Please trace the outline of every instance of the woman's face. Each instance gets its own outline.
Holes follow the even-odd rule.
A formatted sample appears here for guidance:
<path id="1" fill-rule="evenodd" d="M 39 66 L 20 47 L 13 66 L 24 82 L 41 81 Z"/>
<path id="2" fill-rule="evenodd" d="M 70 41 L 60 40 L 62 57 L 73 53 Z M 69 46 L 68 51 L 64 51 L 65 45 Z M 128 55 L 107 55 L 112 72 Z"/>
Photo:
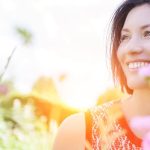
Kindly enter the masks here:
<path id="1" fill-rule="evenodd" d="M 124 73 L 126 77 L 128 86 L 133 90 L 141 88 L 147 88 L 148 86 L 145 80 L 138 73 L 139 69 L 147 65 L 150 65 L 150 5 L 148 4 L 143 4 L 143 5 L 133 8 L 129 13 L 126 19 L 123 27 L 121 33 L 121 39 L 117 54 L 118 59 L 122 67 Z"/>

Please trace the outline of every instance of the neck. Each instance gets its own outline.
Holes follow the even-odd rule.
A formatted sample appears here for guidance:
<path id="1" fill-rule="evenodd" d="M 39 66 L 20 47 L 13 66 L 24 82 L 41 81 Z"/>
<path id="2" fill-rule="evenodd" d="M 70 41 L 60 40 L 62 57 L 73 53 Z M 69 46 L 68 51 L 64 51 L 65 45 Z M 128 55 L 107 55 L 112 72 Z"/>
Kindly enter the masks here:
<path id="1" fill-rule="evenodd" d="M 133 109 L 137 115 L 146 116 L 146 115 L 150 115 L 150 89 L 144 89 L 142 90 L 136 90 L 134 91 L 132 96 L 131 97 L 131 105 L 133 108 Z"/>

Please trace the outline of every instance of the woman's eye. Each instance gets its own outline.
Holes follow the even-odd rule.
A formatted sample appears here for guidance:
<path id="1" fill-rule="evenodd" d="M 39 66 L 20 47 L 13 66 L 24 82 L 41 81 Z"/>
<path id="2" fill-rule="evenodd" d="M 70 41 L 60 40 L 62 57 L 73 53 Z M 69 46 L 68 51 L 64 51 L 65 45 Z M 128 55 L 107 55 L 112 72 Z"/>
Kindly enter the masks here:
<path id="1" fill-rule="evenodd" d="M 145 31 L 144 33 L 144 37 L 149 37 L 150 39 L 150 31 Z"/>
<path id="2" fill-rule="evenodd" d="M 129 39 L 129 36 L 127 35 L 122 35 L 120 39 L 120 42 L 122 42 Z"/>

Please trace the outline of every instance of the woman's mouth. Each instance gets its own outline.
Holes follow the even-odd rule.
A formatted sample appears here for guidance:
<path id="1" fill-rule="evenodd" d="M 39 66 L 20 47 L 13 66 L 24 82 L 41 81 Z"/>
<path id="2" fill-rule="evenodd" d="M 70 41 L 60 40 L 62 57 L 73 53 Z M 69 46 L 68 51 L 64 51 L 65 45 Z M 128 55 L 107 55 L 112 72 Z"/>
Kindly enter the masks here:
<path id="1" fill-rule="evenodd" d="M 131 63 L 127 63 L 128 68 L 131 69 L 137 69 L 148 66 L 149 64 L 150 66 L 150 62 L 129 62 Z"/>

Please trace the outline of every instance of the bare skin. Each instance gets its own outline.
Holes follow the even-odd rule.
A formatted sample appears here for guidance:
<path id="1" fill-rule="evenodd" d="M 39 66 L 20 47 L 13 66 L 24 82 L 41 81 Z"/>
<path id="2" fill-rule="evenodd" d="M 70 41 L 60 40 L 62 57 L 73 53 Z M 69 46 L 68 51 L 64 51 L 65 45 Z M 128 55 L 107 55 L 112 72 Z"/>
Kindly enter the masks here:
<path id="1" fill-rule="evenodd" d="M 61 125 L 60 127 L 57 135 L 55 141 L 53 148 L 53 150 L 84 150 L 85 146 L 85 123 L 84 114 L 82 113 L 77 113 L 79 114 L 72 115 L 66 119 L 65 120 Z"/>

